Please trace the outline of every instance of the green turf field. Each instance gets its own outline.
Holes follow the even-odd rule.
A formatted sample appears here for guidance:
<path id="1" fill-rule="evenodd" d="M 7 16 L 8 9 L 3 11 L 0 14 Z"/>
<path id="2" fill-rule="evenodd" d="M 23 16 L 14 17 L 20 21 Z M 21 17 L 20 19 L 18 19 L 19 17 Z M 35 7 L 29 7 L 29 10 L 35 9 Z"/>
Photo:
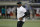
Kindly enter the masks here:
<path id="1" fill-rule="evenodd" d="M 17 27 L 16 24 L 17 26 L 17 21 L 13 20 L 14 19 L 9 20 L 5 19 L 7 20 L 3 19 L 1 20 L 0 18 L 0 27 Z M 36 20 L 32 21 L 33 20 L 28 20 L 24 23 L 23 27 L 40 27 L 40 20 Z"/>

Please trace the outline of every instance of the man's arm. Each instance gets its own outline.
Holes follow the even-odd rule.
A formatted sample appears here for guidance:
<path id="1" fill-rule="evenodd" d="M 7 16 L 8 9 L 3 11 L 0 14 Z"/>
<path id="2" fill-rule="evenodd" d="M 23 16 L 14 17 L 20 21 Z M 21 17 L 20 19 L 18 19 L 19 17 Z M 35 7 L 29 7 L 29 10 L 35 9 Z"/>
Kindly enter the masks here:
<path id="1" fill-rule="evenodd" d="M 20 21 L 23 20 L 24 17 L 27 17 L 27 14 L 26 11 L 24 16 L 19 18 Z"/>
<path id="2" fill-rule="evenodd" d="M 19 18 L 19 20 L 23 20 L 24 17 L 27 17 L 27 13 L 26 11 L 24 16 Z"/>
<path id="3" fill-rule="evenodd" d="M 26 14 L 21 18 L 27 17 L 27 12 L 23 13 Z"/>

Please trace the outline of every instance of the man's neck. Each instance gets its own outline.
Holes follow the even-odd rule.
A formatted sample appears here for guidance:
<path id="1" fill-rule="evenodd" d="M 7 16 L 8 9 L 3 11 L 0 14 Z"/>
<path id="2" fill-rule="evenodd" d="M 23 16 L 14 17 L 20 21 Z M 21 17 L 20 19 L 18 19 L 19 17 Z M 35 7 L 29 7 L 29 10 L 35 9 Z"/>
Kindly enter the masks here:
<path id="1" fill-rule="evenodd" d="M 21 7 L 20 5 L 19 8 Z"/>

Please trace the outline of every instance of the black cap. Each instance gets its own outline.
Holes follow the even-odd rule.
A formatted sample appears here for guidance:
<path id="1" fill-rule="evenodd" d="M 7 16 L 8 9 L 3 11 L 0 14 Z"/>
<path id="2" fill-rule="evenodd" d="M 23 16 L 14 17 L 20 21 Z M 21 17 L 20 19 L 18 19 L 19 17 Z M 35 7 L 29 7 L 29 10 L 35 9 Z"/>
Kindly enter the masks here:
<path id="1" fill-rule="evenodd" d="M 20 2 L 16 3 L 19 4 L 23 4 Z"/>

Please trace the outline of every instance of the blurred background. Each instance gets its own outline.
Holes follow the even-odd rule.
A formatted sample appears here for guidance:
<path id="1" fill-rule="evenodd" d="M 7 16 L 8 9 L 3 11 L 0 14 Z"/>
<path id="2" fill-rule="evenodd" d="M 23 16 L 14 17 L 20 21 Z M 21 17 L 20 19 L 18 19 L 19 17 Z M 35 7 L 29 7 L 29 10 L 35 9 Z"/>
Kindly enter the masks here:
<path id="1" fill-rule="evenodd" d="M 24 8 L 26 8 L 27 12 L 31 14 L 28 14 L 27 19 L 40 19 L 40 0 L 0 0 L 0 19 L 17 19 L 16 16 L 16 12 L 17 2 L 21 1 Z"/>
<path id="2" fill-rule="evenodd" d="M 16 15 L 17 11 L 16 13 L 17 6 L 17 2 L 21 1 L 24 8 L 26 8 L 27 12 L 27 14 L 28 14 L 26 18 L 26 22 L 23 27 L 40 27 L 40 0 L 0 0 L 0 27 L 16 27 L 17 19 L 17 15 L 16 17 L 17 13 Z"/>

